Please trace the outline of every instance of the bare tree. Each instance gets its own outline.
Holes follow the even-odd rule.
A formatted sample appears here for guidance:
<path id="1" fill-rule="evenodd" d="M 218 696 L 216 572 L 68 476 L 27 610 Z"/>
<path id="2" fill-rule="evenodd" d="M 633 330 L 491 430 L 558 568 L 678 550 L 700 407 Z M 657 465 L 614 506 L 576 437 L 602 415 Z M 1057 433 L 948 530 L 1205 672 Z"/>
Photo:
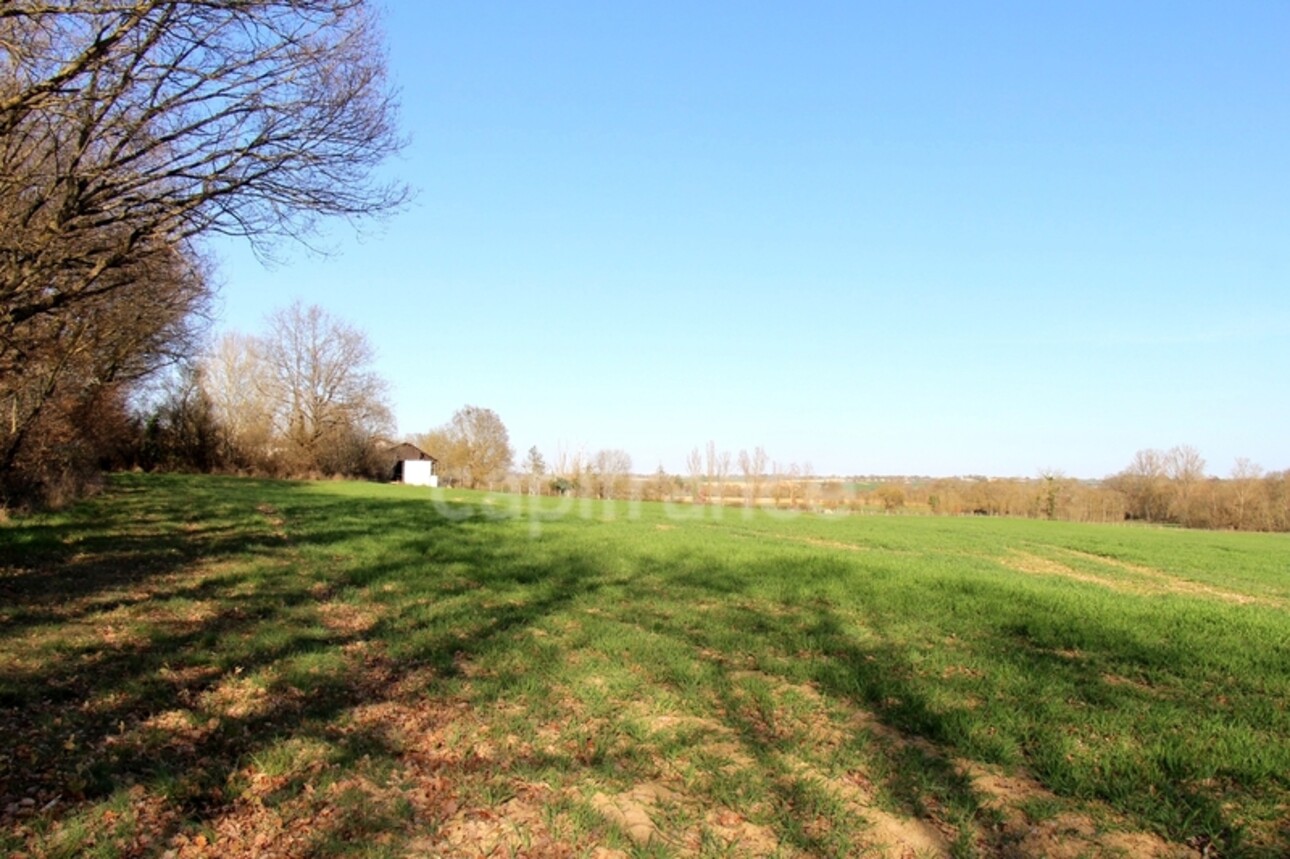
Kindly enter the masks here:
<path id="1" fill-rule="evenodd" d="M 1164 455 L 1156 449 L 1144 449 L 1136 452 L 1128 467 L 1111 479 L 1109 483 L 1126 497 L 1126 516 L 1147 521 L 1162 521 L 1167 513 L 1168 499 Z"/>
<path id="2" fill-rule="evenodd" d="M 508 431 L 498 415 L 490 409 L 468 405 L 457 411 L 447 425 L 429 434 L 428 442 L 434 455 L 447 463 L 447 467 L 459 481 L 472 489 L 490 485 L 505 476 L 513 461 L 514 453 L 510 446 Z"/>
<path id="3" fill-rule="evenodd" d="M 554 477 L 550 484 L 552 490 L 555 494 L 562 495 L 577 494 L 582 490 L 584 481 L 587 477 L 588 467 L 584 450 L 580 449 L 571 451 L 561 446 L 557 452 L 556 462 L 554 470 Z"/>
<path id="4" fill-rule="evenodd" d="M 676 485 L 676 480 L 666 472 L 661 463 L 650 479 L 645 482 L 642 488 L 643 499 L 653 501 L 668 501 L 672 500 L 673 491 Z"/>
<path id="5" fill-rule="evenodd" d="M 798 463 L 794 462 L 789 464 L 785 473 L 785 484 L 788 494 L 788 506 L 793 509 L 797 508 L 800 494 L 802 489 L 800 481 L 803 475 L 802 467 Z"/>
<path id="6" fill-rule="evenodd" d="M 800 474 L 802 478 L 801 490 L 803 495 L 803 508 L 817 506 L 820 487 L 818 481 L 814 480 L 815 473 L 811 461 L 805 461 L 800 468 Z"/>
<path id="7" fill-rule="evenodd" d="M 104 417 L 104 409 L 121 415 L 133 384 L 193 351 L 207 299 L 204 268 L 179 252 L 157 252 L 115 273 L 133 282 L 130 294 L 104 293 L 82 303 L 76 314 L 36 316 L 11 329 L 22 336 L 0 342 L 0 501 L 42 497 L 49 477 L 93 469 L 102 452 L 94 450 L 93 440 Z"/>
<path id="8" fill-rule="evenodd" d="M 591 461 L 590 466 L 594 494 L 601 499 L 617 498 L 625 496 L 628 490 L 628 479 L 631 473 L 632 461 L 628 453 L 619 449 L 606 449 L 597 452 Z"/>
<path id="9" fill-rule="evenodd" d="M 0 286 L 8 302 L 7 323 L 49 312 L 125 284 L 104 276 L 135 259 L 137 250 L 161 239 L 173 244 L 210 231 L 246 236 L 266 250 L 274 237 L 308 235 L 320 215 L 364 216 L 392 210 L 406 198 L 405 189 L 372 182 L 373 167 L 400 147 L 380 36 L 366 0 L 89 0 L 76 4 L 10 0 L 0 17 L 0 36 L 9 57 L 0 70 L 1 199 L 7 202 Z M 41 288 L 49 271 L 68 272 L 56 290 Z"/>
<path id="10" fill-rule="evenodd" d="M 1235 462 L 1231 472 L 1232 526 L 1238 529 L 1257 529 L 1263 527 L 1265 517 L 1260 490 L 1263 468 L 1245 457 L 1240 457 Z"/>
<path id="11" fill-rule="evenodd" d="M 752 458 L 746 449 L 740 449 L 737 460 L 742 477 L 742 487 L 745 507 L 756 505 L 756 496 L 753 486 L 754 479 L 753 475 L 754 467 L 752 463 Z"/>
<path id="12" fill-rule="evenodd" d="M 687 457 L 686 464 L 690 485 L 692 503 L 700 504 L 704 497 L 703 487 L 704 467 L 704 460 L 699 448 L 695 446 Z"/>
<path id="13" fill-rule="evenodd" d="M 290 470 L 317 470 L 329 473 L 358 473 L 365 469 L 376 436 L 389 433 L 391 422 L 384 380 L 370 367 L 376 356 L 364 333 L 315 306 L 304 306 L 298 302 L 269 316 L 268 333 L 263 342 L 264 392 L 272 403 L 275 436 L 283 442 Z"/>
<path id="14" fill-rule="evenodd" d="M 161 397 L 145 423 L 137 456 L 138 464 L 150 470 L 211 472 L 224 467 L 229 448 L 223 427 L 217 418 L 213 404 L 202 385 L 200 369 L 189 365 L 168 376 L 162 386 Z"/>
<path id="15" fill-rule="evenodd" d="M 718 454 L 715 441 L 709 440 L 706 445 L 705 454 L 705 496 L 708 503 L 712 503 L 714 492 L 720 492 L 720 488 L 717 484 L 718 474 Z"/>
<path id="16" fill-rule="evenodd" d="M 209 401 L 215 418 L 222 428 L 226 445 L 225 460 L 235 466 L 261 470 L 269 466 L 273 447 L 274 404 L 271 398 L 264 340 L 250 335 L 232 331 L 224 334 L 199 361 L 199 382 Z"/>
<path id="17" fill-rule="evenodd" d="M 716 473 L 717 498 L 719 503 L 724 504 L 726 485 L 728 479 L 731 471 L 731 455 L 729 451 L 721 451 L 717 456 L 715 473 Z"/>
<path id="18" fill-rule="evenodd" d="M 1171 482 L 1173 496 L 1170 506 L 1172 516 L 1175 521 L 1189 526 L 1203 524 L 1203 516 L 1199 508 L 1198 487 L 1204 477 L 1205 462 L 1196 449 L 1188 445 L 1181 445 L 1170 449 L 1164 458 L 1165 473 Z"/>
<path id="19" fill-rule="evenodd" d="M 404 187 L 373 182 L 373 167 L 400 146 L 378 29 L 366 0 L 87 0 L 75 3 L 10 0 L 0 6 L 0 380 L 0 402 L 10 420 L 2 457 L 12 466 L 48 409 L 84 400 L 66 394 L 72 378 L 94 379 L 93 394 L 102 396 L 104 375 L 79 370 L 92 345 L 103 351 L 93 358 L 116 384 L 130 374 L 120 364 L 128 346 L 134 372 L 174 351 L 176 326 L 207 293 L 195 239 L 210 232 L 246 236 L 265 254 L 281 236 L 307 237 L 321 216 L 338 215 L 356 219 L 393 211 L 407 197 Z M 168 312 L 142 320 L 119 339 L 120 315 L 163 302 Z"/>
<path id="20" fill-rule="evenodd" d="M 1281 531 L 1290 530 L 1290 468 L 1279 472 L 1268 473 L 1263 480 L 1264 498 L 1267 506 L 1268 524 L 1269 529 Z"/>
<path id="21" fill-rule="evenodd" d="M 785 490 L 785 480 L 784 469 L 779 461 L 773 461 L 771 468 L 770 480 L 770 491 L 774 508 L 778 509 Z"/>
<path id="22" fill-rule="evenodd" d="M 757 446 L 751 454 L 746 450 L 741 450 L 738 457 L 738 464 L 744 479 L 745 503 L 754 506 L 758 503 L 767 466 L 767 455 L 763 447 Z"/>

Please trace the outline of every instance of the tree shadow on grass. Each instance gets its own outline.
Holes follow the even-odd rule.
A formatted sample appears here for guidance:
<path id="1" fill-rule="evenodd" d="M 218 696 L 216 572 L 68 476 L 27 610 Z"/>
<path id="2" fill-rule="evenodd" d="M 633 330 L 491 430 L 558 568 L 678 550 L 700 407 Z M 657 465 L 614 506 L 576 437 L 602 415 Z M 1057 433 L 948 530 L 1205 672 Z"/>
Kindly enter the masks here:
<path id="1" fill-rule="evenodd" d="M 60 516 L 0 528 L 0 850 L 28 847 L 35 824 L 57 828 L 134 784 L 164 798 L 171 812 L 143 853 L 244 811 L 245 781 L 264 771 L 283 743 L 320 743 L 328 772 L 404 766 L 407 757 L 387 733 L 351 718 L 358 709 L 386 704 L 404 679 L 419 684 L 421 700 L 451 696 L 471 662 L 514 646 L 517 633 L 593 598 L 597 609 L 674 641 L 715 672 L 720 718 L 753 759 L 773 773 L 778 741 L 731 696 L 741 664 L 797 682 L 808 678 L 830 699 L 851 703 L 903 737 L 924 742 L 875 742 L 887 762 L 886 792 L 910 817 L 989 823 L 977 794 L 955 764 L 955 756 L 992 757 L 973 727 L 981 717 L 967 705 L 947 704 L 935 681 L 921 676 L 909 643 L 884 634 L 857 636 L 855 612 L 846 615 L 810 582 L 856 577 L 856 563 L 812 556 L 804 585 L 778 593 L 764 585 L 801 573 L 802 552 L 773 551 L 750 562 L 697 552 L 639 551 L 626 566 L 605 563 L 586 542 L 524 538 L 524 526 L 486 509 L 438 506 L 428 498 L 389 493 L 342 498 L 299 484 L 227 479 L 147 476 L 121 479 L 111 496 Z M 1108 691 L 1099 672 L 1133 643 L 1107 637 L 1080 663 L 1062 659 L 1038 634 L 1004 620 L 989 657 L 1095 709 L 1109 707 L 1129 690 Z M 383 812 L 366 815 L 351 810 L 312 822 L 307 853 L 344 853 L 345 844 L 400 825 Z M 293 771 L 272 781 L 262 801 L 283 804 L 327 776 Z M 784 778 L 771 784 L 782 808 L 811 804 L 799 780 Z M 603 750 L 570 763 L 609 780 L 618 759 Z M 475 686 L 478 707 L 525 679 L 500 677 Z M 1183 812 L 1209 809 L 1184 786 L 1159 794 Z M 789 834 L 802 849 L 827 853 L 833 845 L 803 826 Z M 977 597 L 1006 605 L 1014 594 L 976 581 Z M 1060 760 L 1044 778 L 1061 793 Z M 1022 736 L 1023 753 L 1033 755 L 1043 738 Z M 811 657 L 787 669 L 806 641 Z M 698 624 L 688 610 L 700 603 L 708 613 Z"/>
<path id="2" fill-rule="evenodd" d="M 989 840 L 1001 837 L 997 819 L 956 759 L 1006 764 L 1014 743 L 1033 773 L 1055 793 L 1079 800 L 1099 799 L 1144 816 L 1178 842 L 1198 839 L 1246 855 L 1264 855 L 1241 844 L 1242 832 L 1185 751 L 1174 761 L 1174 773 L 1137 765 L 1106 776 L 1091 787 L 1087 777 L 1072 774 L 1084 762 L 1071 759 L 1062 727 L 1078 729 L 1069 710 L 1070 701 L 1087 717 L 1112 712 L 1145 692 L 1104 682 L 1105 667 L 1131 658 L 1145 665 L 1167 664 L 1174 656 L 1170 642 L 1160 643 L 1158 652 L 1128 632 L 1099 624 L 1095 618 L 1065 618 L 1063 623 L 1088 624 L 1080 659 L 1071 659 L 1054 650 L 1048 638 L 1012 621 L 1008 608 L 999 611 L 994 640 L 976 642 L 1007 675 L 1028 679 L 1010 693 L 1034 691 L 1034 698 L 1009 704 L 1009 711 L 1023 710 L 1030 728 L 1002 727 L 997 743 L 977 704 L 938 693 L 947 689 L 937 677 L 928 677 L 916 658 L 919 643 L 893 640 L 885 634 L 856 638 L 853 618 L 847 621 L 828 600 L 813 598 L 809 586 L 796 597 L 779 601 L 754 598 L 741 583 L 776 581 L 795 574 L 796 555 L 786 554 L 731 569 L 719 558 L 707 558 L 708 570 L 696 569 L 693 557 L 684 562 L 688 569 L 667 583 L 691 591 L 690 603 L 712 603 L 703 625 L 682 627 L 666 619 L 652 624 L 648 612 L 635 620 L 660 633 L 666 630 L 701 653 L 722 653 L 729 662 L 715 662 L 718 673 L 726 677 L 751 654 L 757 669 L 789 681 L 806 677 L 831 699 L 850 702 L 886 727 L 876 746 L 888 762 L 885 789 L 907 815 L 969 823 Z M 774 760 L 775 744 L 759 721 L 741 716 L 739 702 L 727 695 L 720 702 L 727 726 L 737 733 L 749 754 L 761 762 Z M 814 559 L 812 575 L 844 581 L 855 576 L 855 565 Z M 1005 608 L 1016 596 L 1004 587 L 974 581 L 973 590 L 994 604 Z M 805 641 L 814 653 L 790 671 L 784 668 Z M 759 639 L 755 654 L 741 653 L 737 641 L 751 633 Z M 823 847 L 801 835 L 804 850 Z M 655 572 L 666 578 L 665 564 Z"/>
<path id="3" fill-rule="evenodd" d="M 873 718 L 903 741 L 871 741 L 868 751 L 886 758 L 885 792 L 903 814 L 933 826 L 970 827 L 976 823 L 987 830 L 994 821 L 966 775 L 954 764 L 952 738 L 945 725 L 954 715 L 932 707 L 925 690 L 905 680 L 914 671 L 906 653 L 894 647 L 858 644 L 828 600 L 808 596 L 792 601 L 770 601 L 756 586 L 792 575 L 796 555 L 771 553 L 755 562 L 743 561 L 736 570 L 718 556 L 663 559 L 643 565 L 642 572 L 659 578 L 680 602 L 705 608 L 703 623 L 677 623 L 675 618 L 643 608 L 632 619 L 657 634 L 668 635 L 699 654 L 714 675 L 718 720 L 737 738 L 744 752 L 764 771 L 775 776 L 769 785 L 779 807 L 793 810 L 794 825 L 784 835 L 798 848 L 820 855 L 834 855 L 838 849 L 828 832 L 816 832 L 808 825 L 822 799 L 813 777 L 785 769 L 786 747 L 772 723 L 775 716 L 753 711 L 735 690 L 750 670 L 792 684 L 807 678 L 829 699 L 847 702 Z M 815 560 L 813 574 L 825 578 L 854 576 L 854 567 Z M 804 640 L 817 652 L 791 672 L 784 671 L 783 662 L 796 659 Z M 756 639 L 756 648 L 744 647 L 750 636 Z"/>
<path id="4" fill-rule="evenodd" d="M 233 812 L 229 790 L 282 741 L 317 741 L 329 748 L 327 767 L 395 765 L 399 754 L 380 732 L 349 724 L 352 710 L 385 701 L 402 677 L 416 671 L 422 683 L 448 682 L 463 662 L 595 588 L 592 563 L 572 557 L 558 570 L 528 563 L 499 535 L 503 520 L 479 516 L 448 518 L 430 511 L 423 499 L 358 500 L 311 495 L 299 484 L 230 479 L 152 477 L 120 479 L 113 494 L 55 518 L 11 525 L 0 533 L 0 770 L 0 846 L 16 849 L 57 831 L 133 785 L 164 798 L 170 812 L 145 841 L 121 848 L 125 854 L 159 850 L 179 832 L 193 832 Z M 483 596 L 543 577 L 546 584 L 538 598 L 503 602 L 486 611 L 464 606 L 443 613 L 393 660 L 388 645 L 425 620 L 417 613 L 439 585 L 443 568 Z M 322 856 L 391 823 L 379 814 L 365 816 L 352 809 L 312 827 L 310 852 Z M 420 589 L 372 618 L 334 598 L 356 588 L 375 589 L 407 579 L 408 558 L 422 558 Z M 379 553 L 352 552 L 351 541 L 372 536 L 373 522 L 381 528 Z"/>
<path id="5" fill-rule="evenodd" d="M 113 595 L 107 599 L 128 600 L 130 588 L 154 584 L 200 560 L 210 561 L 262 552 L 269 555 L 282 545 L 257 508 L 265 506 L 265 498 L 281 498 L 293 485 L 248 479 L 208 478 L 212 486 L 203 486 L 201 481 L 176 477 L 123 475 L 114 481 L 108 497 L 86 501 L 58 515 L 11 523 L 0 529 L 0 605 L 6 612 L 5 627 L 76 617 L 78 608 L 92 613 L 112 609 L 112 603 L 93 599 L 100 594 Z"/>

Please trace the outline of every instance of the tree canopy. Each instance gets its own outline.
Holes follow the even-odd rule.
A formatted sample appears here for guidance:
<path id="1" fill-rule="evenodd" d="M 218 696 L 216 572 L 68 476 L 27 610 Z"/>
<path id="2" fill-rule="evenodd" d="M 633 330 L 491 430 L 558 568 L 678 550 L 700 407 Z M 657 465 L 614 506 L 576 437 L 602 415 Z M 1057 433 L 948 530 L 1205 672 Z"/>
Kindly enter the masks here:
<path id="1" fill-rule="evenodd" d="M 208 266 L 194 241 L 208 234 L 245 236 L 264 254 L 282 237 L 307 237 L 322 217 L 366 218 L 395 211 L 408 195 L 403 185 L 377 180 L 376 165 L 400 148 L 394 95 L 387 83 L 381 33 L 367 0 L 86 0 L 77 3 L 10 0 L 0 10 L 0 405 L 6 416 L 0 442 L 6 498 L 19 489 L 11 476 L 28 472 L 27 484 L 39 483 L 53 453 L 32 441 L 61 434 L 76 442 L 83 419 L 70 416 L 106 399 L 119 403 L 123 384 L 192 349 L 193 326 L 209 295 Z"/>
<path id="2" fill-rule="evenodd" d="M 505 477 L 513 462 L 514 452 L 510 445 L 509 434 L 500 417 L 491 409 L 466 404 L 455 413 L 449 423 L 417 438 L 417 444 L 439 459 L 439 472 L 449 479 L 471 488 L 486 486 Z"/>

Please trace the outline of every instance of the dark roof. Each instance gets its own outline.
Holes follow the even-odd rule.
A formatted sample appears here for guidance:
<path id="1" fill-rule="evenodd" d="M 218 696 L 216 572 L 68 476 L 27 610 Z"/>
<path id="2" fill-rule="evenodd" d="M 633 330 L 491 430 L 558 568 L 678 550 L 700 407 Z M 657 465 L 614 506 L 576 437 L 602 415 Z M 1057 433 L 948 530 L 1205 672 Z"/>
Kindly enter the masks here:
<path id="1" fill-rule="evenodd" d="M 393 446 L 385 450 L 385 455 L 391 459 L 400 461 L 411 460 L 428 460 L 433 462 L 437 462 L 436 458 L 412 444 L 404 442 Z"/>

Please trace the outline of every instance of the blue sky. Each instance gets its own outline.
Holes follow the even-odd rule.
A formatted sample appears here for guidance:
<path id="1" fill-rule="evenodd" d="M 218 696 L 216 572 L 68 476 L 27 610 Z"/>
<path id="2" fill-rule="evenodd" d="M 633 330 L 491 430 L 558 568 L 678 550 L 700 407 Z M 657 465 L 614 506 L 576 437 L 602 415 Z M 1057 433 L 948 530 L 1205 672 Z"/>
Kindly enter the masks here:
<path id="1" fill-rule="evenodd" d="M 1140 448 L 1193 444 L 1220 475 L 1241 455 L 1274 470 L 1290 466 L 1290 3 L 653 3 L 649 4 L 388 2 L 391 75 L 401 88 L 408 150 L 388 168 L 418 189 L 414 205 L 361 239 L 340 224 L 323 237 L 331 258 L 290 251 L 286 263 L 266 270 L 242 246 L 220 242 L 222 327 L 256 330 L 266 312 L 300 297 L 361 327 L 377 347 L 402 433 L 427 431 L 468 402 L 498 411 L 518 451 L 626 449 L 637 471 L 682 470 L 687 452 L 711 439 L 732 452 L 762 444 L 774 461 L 808 463 L 819 473 L 1034 475 L 1042 467 L 1093 478 L 1121 469 Z"/>

